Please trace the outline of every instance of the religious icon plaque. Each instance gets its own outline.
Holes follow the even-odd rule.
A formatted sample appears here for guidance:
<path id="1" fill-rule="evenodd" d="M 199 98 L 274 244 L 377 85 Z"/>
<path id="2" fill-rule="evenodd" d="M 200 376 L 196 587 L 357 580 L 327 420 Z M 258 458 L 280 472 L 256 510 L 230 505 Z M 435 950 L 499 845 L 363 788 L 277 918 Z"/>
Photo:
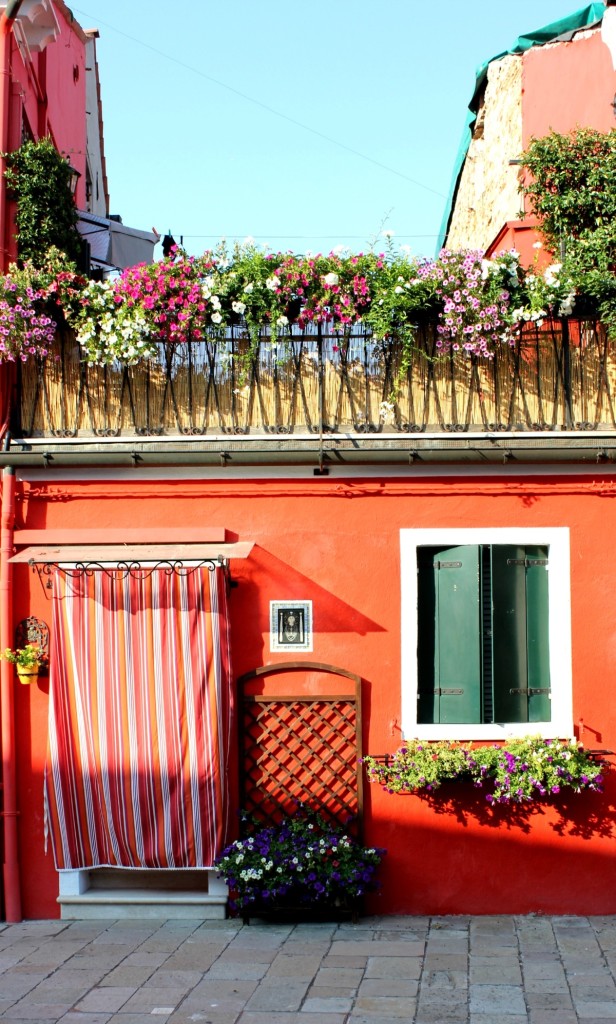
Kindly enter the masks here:
<path id="1" fill-rule="evenodd" d="M 312 621 L 312 601 L 270 601 L 270 651 L 279 651 L 288 652 L 313 650 Z"/>

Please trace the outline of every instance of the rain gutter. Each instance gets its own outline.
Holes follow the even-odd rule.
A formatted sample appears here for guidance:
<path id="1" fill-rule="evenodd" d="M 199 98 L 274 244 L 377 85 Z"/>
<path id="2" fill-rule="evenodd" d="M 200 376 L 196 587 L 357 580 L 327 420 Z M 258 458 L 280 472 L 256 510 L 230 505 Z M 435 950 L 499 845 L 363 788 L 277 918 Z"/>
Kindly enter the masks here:
<path id="1" fill-rule="evenodd" d="M 17 830 L 16 750 L 14 720 L 14 676 L 11 664 L 3 659 L 0 663 L 0 704 L 2 763 L 3 807 L 2 814 L 4 846 L 3 879 L 6 921 L 14 923 L 22 920 Z M 15 514 L 15 473 L 13 467 L 6 466 L 2 475 L 2 498 L 0 531 L 0 651 L 13 646 L 12 602 L 13 568 L 10 560 L 13 554 Z"/>

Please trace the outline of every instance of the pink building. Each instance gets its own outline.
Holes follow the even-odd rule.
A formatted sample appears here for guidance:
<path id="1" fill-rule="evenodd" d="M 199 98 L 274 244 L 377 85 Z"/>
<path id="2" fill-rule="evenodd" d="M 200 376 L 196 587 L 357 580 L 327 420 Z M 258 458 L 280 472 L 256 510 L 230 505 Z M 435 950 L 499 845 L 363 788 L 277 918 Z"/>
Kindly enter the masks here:
<path id="1" fill-rule="evenodd" d="M 27 139 L 49 138 L 75 171 L 75 200 L 80 213 L 79 230 L 88 245 L 92 268 L 104 271 L 151 260 L 157 238 L 154 234 L 126 227 L 117 219 L 110 220 L 109 197 L 105 161 L 100 92 L 96 54 L 97 30 L 83 30 L 63 0 L 10 0 L 4 7 L 0 23 L 0 152 L 13 152 Z M 14 234 L 14 212 L 3 178 L 0 182 L 0 222 L 2 265 L 4 270 L 17 255 Z M 5 169 L 0 158 L 0 174 Z"/>

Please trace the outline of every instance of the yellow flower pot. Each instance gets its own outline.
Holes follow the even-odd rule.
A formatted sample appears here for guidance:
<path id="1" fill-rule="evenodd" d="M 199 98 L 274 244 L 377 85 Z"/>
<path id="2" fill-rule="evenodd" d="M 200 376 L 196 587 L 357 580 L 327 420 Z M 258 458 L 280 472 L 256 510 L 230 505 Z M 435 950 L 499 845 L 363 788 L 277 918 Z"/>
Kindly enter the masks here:
<path id="1" fill-rule="evenodd" d="M 23 684 L 29 684 L 35 681 L 39 673 L 39 665 L 22 665 L 16 664 L 16 668 L 18 679 Z"/>

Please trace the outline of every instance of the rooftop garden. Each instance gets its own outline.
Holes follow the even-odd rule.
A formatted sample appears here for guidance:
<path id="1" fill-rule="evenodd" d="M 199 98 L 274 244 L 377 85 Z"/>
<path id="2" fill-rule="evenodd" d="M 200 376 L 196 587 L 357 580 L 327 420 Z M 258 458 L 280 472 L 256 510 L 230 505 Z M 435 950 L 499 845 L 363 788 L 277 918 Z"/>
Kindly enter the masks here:
<path id="1" fill-rule="evenodd" d="M 437 259 L 419 259 L 395 250 L 391 243 L 381 252 L 304 255 L 265 252 L 249 242 L 230 251 L 223 245 L 196 258 L 178 250 L 157 263 L 129 268 L 113 279 L 102 282 L 84 280 L 57 250 L 49 250 L 41 267 L 30 261 L 12 267 L 3 281 L 0 305 L 0 360 L 19 361 L 48 356 L 56 329 L 67 326 L 74 332 L 83 360 L 94 364 L 126 363 L 158 357 L 160 343 L 182 344 L 211 337 L 224 339 L 227 328 L 243 320 L 249 340 L 255 346 L 264 335 L 272 342 L 287 336 L 292 325 L 302 330 L 314 325 L 324 325 L 344 335 L 360 324 L 382 345 L 392 340 L 411 348 L 418 323 L 433 320 L 437 323 L 437 353 L 453 351 L 490 358 L 499 347 L 513 344 L 521 325 L 531 320 L 539 323 L 551 313 L 560 316 L 572 312 L 576 289 L 559 264 L 551 264 L 542 274 L 521 268 L 517 252 L 504 252 L 487 261 L 479 251 L 442 251 Z"/>
<path id="2" fill-rule="evenodd" d="M 532 143 L 522 161 L 531 181 L 522 190 L 542 222 L 546 252 L 560 254 L 549 261 L 538 257 L 531 269 L 521 267 L 516 251 L 502 252 L 487 260 L 480 251 L 442 251 L 436 259 L 417 258 L 395 246 L 388 232 L 381 251 L 353 253 L 339 248 L 326 255 L 265 252 L 250 241 L 230 249 L 224 244 L 195 258 L 177 249 L 158 263 L 133 267 L 105 283 L 84 280 L 65 252 L 74 250 L 74 219 L 67 212 L 71 197 L 61 204 L 53 225 L 46 180 L 66 198 L 68 168 L 49 142 L 27 143 L 9 157 L 7 179 L 17 198 L 17 232 L 21 259 L 4 278 L 0 303 L 0 361 L 24 361 L 49 354 L 56 329 L 68 326 L 74 332 L 82 360 L 96 364 L 130 363 L 159 357 L 161 342 L 178 345 L 207 338 L 224 338 L 228 328 L 241 321 L 253 349 L 263 337 L 272 342 L 317 324 L 347 336 L 357 324 L 379 344 L 399 343 L 407 353 L 412 348 L 419 323 L 429 320 L 436 322 L 436 355 L 454 352 L 490 359 L 499 348 L 513 345 L 522 325 L 552 316 L 563 317 L 592 302 L 613 334 L 616 330 L 616 130 L 607 135 L 584 129 L 567 136 L 552 135 Z"/>
<path id="3" fill-rule="evenodd" d="M 555 134 L 532 143 L 522 160 L 527 181 L 522 190 L 543 228 L 532 267 L 523 267 L 515 250 L 486 257 L 481 251 L 443 251 L 435 258 L 417 258 L 386 231 L 380 246 L 356 254 L 339 247 L 327 254 L 267 252 L 249 240 L 231 248 L 224 243 L 196 257 L 176 248 L 160 262 L 132 267 L 105 281 L 86 280 L 58 244 L 68 229 L 65 205 L 57 227 L 49 226 L 36 242 L 28 164 L 13 156 L 8 178 L 24 218 L 18 233 L 21 257 L 0 283 L 0 363 L 19 366 L 22 398 L 21 433 L 54 433 L 81 430 L 89 416 L 93 432 L 117 433 L 128 406 L 136 432 L 161 433 L 171 429 L 201 433 L 214 427 L 236 431 L 280 424 L 280 403 L 289 405 L 287 428 L 302 423 L 318 429 L 379 429 L 389 421 L 402 430 L 441 429 L 551 429 L 615 425 L 609 358 L 616 326 L 616 130 L 605 135 L 585 129 L 564 137 Z M 146 425 L 135 412 L 138 374 L 148 382 Z M 324 425 L 323 394 L 329 403 L 331 427 Z M 274 393 L 286 373 L 288 395 Z M 56 154 L 58 176 L 66 173 L 65 162 Z M 70 390 L 77 394 L 71 410 L 65 410 Z M 177 410 L 190 405 L 189 425 Z M 607 333 L 597 333 L 593 320 L 599 317 Z M 566 326 L 579 319 L 591 322 L 591 327 Z M 56 389 L 44 391 L 42 372 Z M 51 155 L 44 146 L 43 172 Z M 269 373 L 271 396 L 263 395 Z M 94 422 L 103 408 L 105 423 Z M 579 401 L 573 408 L 577 378 Z"/>

